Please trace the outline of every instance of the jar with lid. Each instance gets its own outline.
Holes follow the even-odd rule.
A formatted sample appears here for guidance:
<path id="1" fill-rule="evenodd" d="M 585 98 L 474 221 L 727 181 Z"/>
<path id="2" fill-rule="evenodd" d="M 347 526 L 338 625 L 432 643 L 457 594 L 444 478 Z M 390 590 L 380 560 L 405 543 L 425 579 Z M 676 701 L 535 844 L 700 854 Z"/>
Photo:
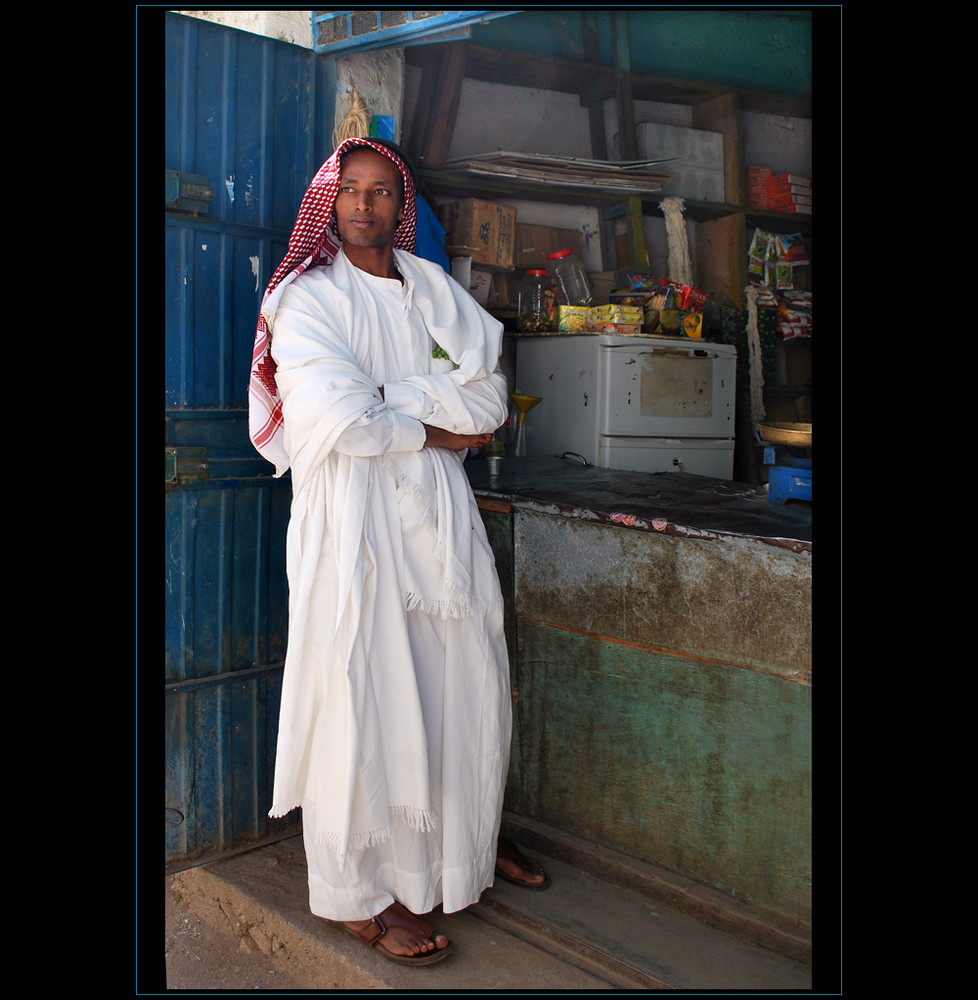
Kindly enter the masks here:
<path id="1" fill-rule="evenodd" d="M 584 306 L 592 305 L 593 295 L 582 261 L 573 253 L 571 248 L 564 248 L 548 255 L 550 272 L 561 300 L 565 305 Z"/>
<path id="2" fill-rule="evenodd" d="M 523 332 L 545 332 L 555 329 L 557 308 L 556 298 L 546 270 L 540 269 L 532 269 L 526 271 L 518 286 L 518 329 Z"/>

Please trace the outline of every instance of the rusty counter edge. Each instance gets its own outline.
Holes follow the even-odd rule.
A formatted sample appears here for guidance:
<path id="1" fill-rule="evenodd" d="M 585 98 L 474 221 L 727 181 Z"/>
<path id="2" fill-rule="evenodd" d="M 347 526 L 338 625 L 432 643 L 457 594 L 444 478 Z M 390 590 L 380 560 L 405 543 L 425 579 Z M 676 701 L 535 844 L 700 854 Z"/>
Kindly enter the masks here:
<path id="1" fill-rule="evenodd" d="M 464 464 L 480 509 L 508 514 L 515 509 L 689 539 L 720 540 L 727 538 L 750 539 L 797 553 L 812 553 L 812 502 L 771 503 L 761 487 L 685 473 L 643 473 L 566 463 L 558 458 L 505 459 L 502 474 L 490 475 L 485 461 L 471 460 Z"/>

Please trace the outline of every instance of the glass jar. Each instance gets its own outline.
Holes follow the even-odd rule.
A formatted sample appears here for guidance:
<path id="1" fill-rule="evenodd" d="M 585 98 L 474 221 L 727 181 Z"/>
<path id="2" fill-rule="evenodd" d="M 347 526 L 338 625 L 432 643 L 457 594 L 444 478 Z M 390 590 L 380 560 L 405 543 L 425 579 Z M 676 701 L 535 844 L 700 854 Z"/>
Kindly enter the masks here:
<path id="1" fill-rule="evenodd" d="M 546 270 L 540 269 L 527 270 L 518 287 L 518 329 L 523 332 L 545 332 L 554 330 L 556 326 L 557 302 Z"/>
<path id="2" fill-rule="evenodd" d="M 565 305 L 586 306 L 593 304 L 593 294 L 583 264 L 570 248 L 565 248 L 548 255 L 550 272 L 561 300 Z"/>

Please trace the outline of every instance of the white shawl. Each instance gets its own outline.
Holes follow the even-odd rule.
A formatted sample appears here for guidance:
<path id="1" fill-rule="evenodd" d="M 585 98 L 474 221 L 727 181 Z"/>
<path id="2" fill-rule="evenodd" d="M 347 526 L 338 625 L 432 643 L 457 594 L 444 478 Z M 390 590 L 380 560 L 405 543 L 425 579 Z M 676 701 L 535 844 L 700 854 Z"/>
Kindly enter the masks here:
<path id="1" fill-rule="evenodd" d="M 473 504 L 460 453 L 423 448 L 421 421 L 466 434 L 495 430 L 506 418 L 506 383 L 498 368 L 502 327 L 436 265 L 395 249 L 395 262 L 406 283 L 403 304 L 388 290 L 400 287 L 359 271 L 340 253 L 331 267 L 309 270 L 284 291 L 276 312 L 266 314 L 285 422 L 285 446 L 293 474 L 293 505 L 286 552 L 290 587 L 290 620 L 271 816 L 279 816 L 298 806 L 315 810 L 321 838 L 343 859 L 348 849 L 385 841 L 393 821 L 428 830 L 437 824 L 428 790 L 424 729 L 404 622 L 406 610 L 456 618 L 469 614 L 471 596 L 485 585 L 470 574 Z M 404 656 L 385 656 L 382 664 L 370 655 L 378 647 L 403 649 Z M 437 344 L 458 367 L 431 358 Z"/>

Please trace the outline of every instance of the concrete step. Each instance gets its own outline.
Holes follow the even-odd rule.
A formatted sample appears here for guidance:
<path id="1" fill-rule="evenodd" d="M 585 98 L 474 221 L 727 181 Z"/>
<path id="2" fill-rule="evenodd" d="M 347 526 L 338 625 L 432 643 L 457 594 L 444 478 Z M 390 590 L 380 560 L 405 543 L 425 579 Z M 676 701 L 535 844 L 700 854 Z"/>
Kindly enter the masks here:
<path id="1" fill-rule="evenodd" d="M 437 910 L 427 919 L 456 942 L 454 954 L 441 964 L 417 969 L 391 963 L 337 926 L 313 916 L 308 909 L 304 852 L 300 836 L 167 876 L 168 886 L 184 907 L 212 927 L 224 932 L 233 948 L 243 942 L 264 954 L 298 986 L 313 989 L 469 990 L 811 990 L 811 965 L 756 943 L 758 920 L 736 922 L 734 914 L 719 914 L 730 927 L 711 926 L 700 917 L 717 905 L 711 894 L 652 870 L 639 871 L 630 885 L 619 882 L 622 860 L 511 819 L 503 827 L 551 873 L 552 887 L 534 893 L 500 880 L 476 904 L 461 913 L 446 915 Z M 585 862 L 572 863 L 565 855 L 580 851 Z M 700 901 L 700 915 L 691 914 L 690 899 Z M 549 837 L 558 847 L 541 851 Z M 181 989 L 180 983 L 168 982 L 169 989 Z"/>
<path id="2" fill-rule="evenodd" d="M 726 931 L 740 941 L 754 944 L 808 967 L 812 965 L 811 924 L 760 910 L 717 890 L 653 864 L 649 864 L 526 818 L 503 812 L 503 832 L 533 854 L 563 862 L 601 882 L 635 892 L 642 898 L 659 903 L 671 911 L 687 915 L 715 930 Z"/>

